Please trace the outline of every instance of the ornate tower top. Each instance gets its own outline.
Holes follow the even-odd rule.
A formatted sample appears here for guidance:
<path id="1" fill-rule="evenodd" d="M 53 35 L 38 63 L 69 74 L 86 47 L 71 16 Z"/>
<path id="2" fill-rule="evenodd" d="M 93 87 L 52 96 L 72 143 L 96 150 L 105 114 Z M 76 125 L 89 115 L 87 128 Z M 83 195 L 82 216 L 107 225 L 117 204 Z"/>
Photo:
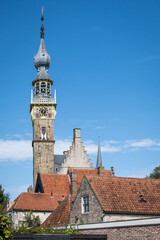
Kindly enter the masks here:
<path id="1" fill-rule="evenodd" d="M 101 152 L 100 141 L 100 137 L 98 137 L 98 147 L 97 160 L 97 165 L 96 166 L 97 168 L 102 167 L 102 163 Z"/>
<path id="2" fill-rule="evenodd" d="M 38 173 L 43 174 L 54 174 L 54 142 L 55 144 L 54 137 L 54 121 L 56 113 L 56 105 L 57 107 L 56 98 L 56 91 L 54 88 L 54 95 L 52 99 L 51 86 L 53 85 L 53 81 L 51 79 L 48 74 L 48 70 L 50 65 L 51 59 L 46 50 L 44 42 L 44 30 L 43 23 L 44 19 L 43 14 L 43 7 L 42 10 L 42 14 L 41 18 L 42 24 L 40 30 L 41 30 L 40 35 L 40 44 L 39 49 L 37 54 L 34 58 L 34 65 L 37 70 L 37 74 L 35 78 L 32 82 L 32 84 L 34 87 L 34 95 L 31 89 L 31 101 L 30 108 L 31 118 L 33 129 L 33 139 L 32 143 L 33 151 L 33 184 L 35 190 L 36 181 Z"/>
<path id="3" fill-rule="evenodd" d="M 40 34 L 41 38 L 44 38 L 44 30 L 43 23 L 44 19 L 43 15 L 44 7 L 42 7 L 42 12 L 41 13 L 42 15 L 41 19 L 42 23 L 41 30 L 41 36 Z"/>
<path id="4" fill-rule="evenodd" d="M 37 82 L 37 80 L 48 80 L 52 85 L 53 83 L 53 82 L 50 77 L 48 73 L 48 69 L 51 61 L 51 58 L 47 52 L 45 47 L 44 40 L 44 30 L 43 23 L 44 19 L 43 12 L 43 7 L 42 9 L 42 15 L 41 19 L 42 23 L 40 30 L 41 30 L 40 35 L 41 39 L 39 49 L 37 54 L 34 58 L 34 65 L 37 70 L 37 74 L 33 82 L 32 81 L 32 85 L 35 85 L 35 82 Z"/>

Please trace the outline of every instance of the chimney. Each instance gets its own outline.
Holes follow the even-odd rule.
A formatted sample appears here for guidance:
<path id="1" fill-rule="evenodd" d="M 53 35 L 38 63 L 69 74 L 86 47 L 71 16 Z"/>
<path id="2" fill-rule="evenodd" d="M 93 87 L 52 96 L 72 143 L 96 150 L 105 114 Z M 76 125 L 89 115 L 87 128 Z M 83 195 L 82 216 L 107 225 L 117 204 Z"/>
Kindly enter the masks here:
<path id="1" fill-rule="evenodd" d="M 71 176 L 71 194 L 74 198 L 76 196 L 77 192 L 77 174 L 75 169 L 72 169 Z"/>
<path id="2" fill-rule="evenodd" d="M 33 191 L 32 185 L 31 185 L 27 188 L 27 192 L 28 192 L 32 193 Z"/>
<path id="3" fill-rule="evenodd" d="M 105 175 L 105 171 L 104 167 L 98 167 L 97 170 L 98 175 Z"/>
<path id="4" fill-rule="evenodd" d="M 112 176 L 115 176 L 114 167 L 112 166 L 111 168 L 111 172 Z"/>
<path id="5" fill-rule="evenodd" d="M 74 134 L 73 141 L 76 142 L 81 142 L 81 137 L 80 133 L 81 129 L 80 128 L 76 128 L 74 129 L 73 130 L 73 136 Z"/>

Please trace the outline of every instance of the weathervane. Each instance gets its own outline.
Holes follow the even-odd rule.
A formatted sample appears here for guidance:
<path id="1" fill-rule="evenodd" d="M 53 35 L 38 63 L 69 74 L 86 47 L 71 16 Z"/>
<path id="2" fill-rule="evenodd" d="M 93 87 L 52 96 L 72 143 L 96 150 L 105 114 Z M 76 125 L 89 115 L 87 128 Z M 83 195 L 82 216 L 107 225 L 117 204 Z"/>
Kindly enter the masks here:
<path id="1" fill-rule="evenodd" d="M 41 31 L 40 35 L 42 39 L 43 37 L 44 39 L 44 29 L 43 25 L 44 17 L 43 16 L 44 6 L 42 6 L 42 12 L 41 10 L 42 18 L 41 16 L 42 25 L 40 29 Z"/>

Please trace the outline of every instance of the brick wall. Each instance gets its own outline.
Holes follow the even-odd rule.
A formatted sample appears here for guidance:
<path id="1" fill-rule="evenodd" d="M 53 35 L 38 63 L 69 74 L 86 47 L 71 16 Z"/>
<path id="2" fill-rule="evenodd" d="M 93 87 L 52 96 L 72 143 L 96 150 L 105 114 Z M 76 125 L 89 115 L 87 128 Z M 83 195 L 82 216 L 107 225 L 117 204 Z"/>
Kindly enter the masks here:
<path id="1" fill-rule="evenodd" d="M 122 239 L 129 240 L 159 240 L 160 238 L 160 225 L 151 226 L 141 226 L 117 228 L 96 229 L 94 229 L 80 230 L 80 233 L 87 234 L 107 234 L 108 238 L 108 240 L 124 240 Z"/>

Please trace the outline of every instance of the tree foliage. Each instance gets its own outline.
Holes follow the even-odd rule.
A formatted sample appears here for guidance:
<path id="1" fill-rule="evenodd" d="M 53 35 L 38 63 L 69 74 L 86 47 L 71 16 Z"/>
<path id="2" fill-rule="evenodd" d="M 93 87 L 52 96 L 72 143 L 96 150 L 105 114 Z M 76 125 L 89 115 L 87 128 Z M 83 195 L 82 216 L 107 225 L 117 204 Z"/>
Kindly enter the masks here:
<path id="1" fill-rule="evenodd" d="M 13 238 L 11 233 L 12 229 L 11 231 L 11 225 L 12 223 L 10 217 L 7 215 L 0 215 L 0 240 L 9 240 Z"/>
<path id="2" fill-rule="evenodd" d="M 146 178 L 156 179 L 160 179 L 160 166 L 159 166 L 155 168 L 154 168 L 152 172 L 151 172 L 149 176 L 146 176 Z"/>
<path id="3" fill-rule="evenodd" d="M 41 226 L 40 225 L 40 220 L 39 216 L 35 216 L 32 212 L 31 210 L 30 212 L 26 212 L 24 213 L 25 215 L 25 226 L 28 227 L 33 227 L 33 228 Z"/>
<path id="4" fill-rule="evenodd" d="M 9 194 L 8 193 L 4 193 L 4 188 L 3 190 L 2 185 L 0 185 L 0 214 L 2 214 L 9 201 Z"/>

